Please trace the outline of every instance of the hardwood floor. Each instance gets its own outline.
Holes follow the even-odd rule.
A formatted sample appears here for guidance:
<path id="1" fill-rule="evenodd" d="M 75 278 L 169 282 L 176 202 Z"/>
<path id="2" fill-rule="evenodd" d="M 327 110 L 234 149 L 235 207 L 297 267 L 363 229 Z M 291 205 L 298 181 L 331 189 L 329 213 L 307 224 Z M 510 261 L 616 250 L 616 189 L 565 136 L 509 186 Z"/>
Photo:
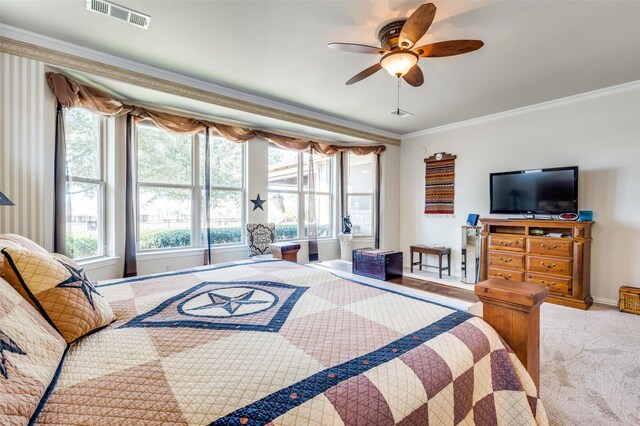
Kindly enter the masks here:
<path id="1" fill-rule="evenodd" d="M 478 302 L 479 300 L 472 291 L 424 280 L 411 277 L 403 276 L 403 277 L 390 280 L 388 282 L 411 288 L 425 291 L 443 296 L 454 298 L 472 303 Z M 320 264 L 326 267 L 344 272 L 351 272 L 351 264 L 346 262 L 329 260 L 320 262 Z"/>

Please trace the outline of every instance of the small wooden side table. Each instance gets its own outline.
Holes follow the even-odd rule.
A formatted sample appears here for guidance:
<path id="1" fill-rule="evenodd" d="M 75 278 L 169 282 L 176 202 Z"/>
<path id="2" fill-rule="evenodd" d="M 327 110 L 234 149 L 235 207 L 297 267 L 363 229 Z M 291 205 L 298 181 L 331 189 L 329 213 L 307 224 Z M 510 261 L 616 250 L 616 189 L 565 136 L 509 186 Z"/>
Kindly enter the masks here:
<path id="1" fill-rule="evenodd" d="M 442 273 L 445 269 L 450 277 L 451 268 L 450 264 L 451 258 L 450 254 L 452 249 L 445 247 L 432 247 L 420 244 L 421 245 L 414 245 L 410 246 L 410 252 L 411 272 L 413 272 L 413 266 L 418 264 L 421 271 L 423 266 L 429 267 L 439 268 L 439 277 L 442 278 Z M 434 255 L 438 256 L 439 260 L 439 266 L 423 264 L 423 254 Z M 447 255 L 447 267 L 442 267 L 442 256 Z M 419 254 L 419 261 L 414 262 L 414 252 Z"/>
<path id="2" fill-rule="evenodd" d="M 270 244 L 270 248 L 273 256 L 276 259 L 280 259 L 297 263 L 297 254 L 301 247 L 299 243 L 287 242 L 279 242 Z"/>

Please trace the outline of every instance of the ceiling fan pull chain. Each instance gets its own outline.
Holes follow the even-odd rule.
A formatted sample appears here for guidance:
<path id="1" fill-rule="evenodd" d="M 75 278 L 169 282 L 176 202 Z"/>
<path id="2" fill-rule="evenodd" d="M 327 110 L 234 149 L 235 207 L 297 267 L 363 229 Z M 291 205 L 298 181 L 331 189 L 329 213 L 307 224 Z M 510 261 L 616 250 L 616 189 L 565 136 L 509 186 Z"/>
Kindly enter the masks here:
<path id="1" fill-rule="evenodd" d="M 400 76 L 398 76 L 397 79 L 397 111 L 398 117 L 400 114 L 400 110 L 399 106 L 400 100 Z"/>

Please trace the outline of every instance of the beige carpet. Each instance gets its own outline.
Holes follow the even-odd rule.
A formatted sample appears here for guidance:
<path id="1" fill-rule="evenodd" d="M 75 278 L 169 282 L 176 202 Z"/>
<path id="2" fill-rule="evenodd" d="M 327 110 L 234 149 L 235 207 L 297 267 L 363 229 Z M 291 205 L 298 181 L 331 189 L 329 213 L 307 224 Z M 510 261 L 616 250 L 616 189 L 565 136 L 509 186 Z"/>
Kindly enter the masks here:
<path id="1" fill-rule="evenodd" d="M 541 309 L 541 396 L 552 425 L 640 425 L 640 316 L 618 312 L 616 308 L 602 305 L 594 305 L 587 312 L 546 303 Z"/>

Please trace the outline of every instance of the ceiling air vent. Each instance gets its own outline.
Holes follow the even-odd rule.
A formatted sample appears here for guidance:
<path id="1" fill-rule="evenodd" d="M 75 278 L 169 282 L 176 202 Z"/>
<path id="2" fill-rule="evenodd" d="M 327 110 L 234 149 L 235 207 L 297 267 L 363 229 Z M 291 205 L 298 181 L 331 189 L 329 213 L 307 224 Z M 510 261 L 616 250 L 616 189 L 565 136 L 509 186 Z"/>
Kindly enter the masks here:
<path id="1" fill-rule="evenodd" d="M 106 15 L 128 22 L 133 25 L 146 29 L 148 28 L 150 21 L 150 16 L 141 13 L 105 0 L 86 0 L 86 6 L 87 10 Z"/>

